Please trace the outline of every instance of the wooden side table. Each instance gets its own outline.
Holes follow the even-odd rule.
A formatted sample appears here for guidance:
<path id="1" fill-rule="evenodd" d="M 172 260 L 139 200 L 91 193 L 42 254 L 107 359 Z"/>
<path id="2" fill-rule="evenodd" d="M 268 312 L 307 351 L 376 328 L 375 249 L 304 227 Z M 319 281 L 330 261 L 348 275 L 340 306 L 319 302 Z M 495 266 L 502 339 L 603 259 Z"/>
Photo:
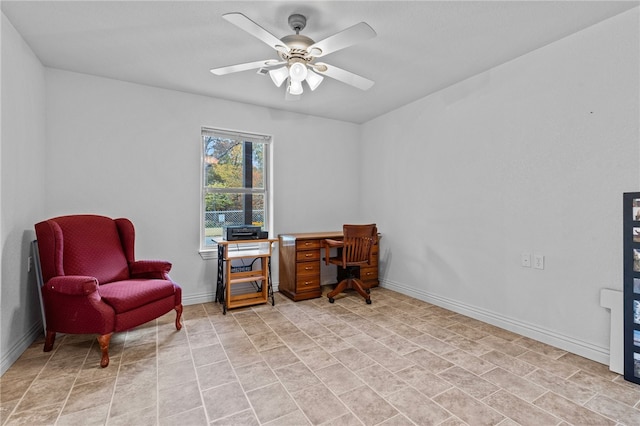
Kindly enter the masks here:
<path id="1" fill-rule="evenodd" d="M 273 244 L 279 240 L 275 239 L 255 239 L 253 240 L 240 240 L 236 241 L 216 240 L 218 247 L 218 266 L 216 300 L 223 305 L 223 313 L 230 309 L 266 303 L 271 299 L 272 307 L 275 303 L 271 278 L 271 257 Z M 244 292 L 233 294 L 232 289 L 237 285 L 250 283 L 255 291 Z M 233 260 L 246 260 L 252 261 L 248 264 L 234 264 Z"/>

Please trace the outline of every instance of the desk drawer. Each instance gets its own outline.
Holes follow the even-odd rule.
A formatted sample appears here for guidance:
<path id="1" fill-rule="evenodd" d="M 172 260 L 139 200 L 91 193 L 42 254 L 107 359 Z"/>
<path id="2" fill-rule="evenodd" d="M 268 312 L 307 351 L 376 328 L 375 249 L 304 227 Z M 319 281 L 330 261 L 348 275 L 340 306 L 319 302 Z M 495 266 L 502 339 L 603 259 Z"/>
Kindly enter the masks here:
<path id="1" fill-rule="evenodd" d="M 296 241 L 296 250 L 298 251 L 303 250 L 307 250 L 318 249 L 322 247 L 322 241 L 324 240 L 313 239 L 315 240 L 300 240 Z"/>
<path id="2" fill-rule="evenodd" d="M 364 281 L 375 280 L 379 279 L 378 278 L 378 270 L 377 266 L 375 267 L 361 267 L 360 270 L 360 279 Z"/>
<path id="3" fill-rule="evenodd" d="M 296 264 L 296 276 L 298 277 L 304 275 L 317 275 L 319 278 L 320 270 L 320 262 L 302 262 Z"/>
<path id="4" fill-rule="evenodd" d="M 310 289 L 316 289 L 320 288 L 320 279 L 318 275 L 303 275 L 297 277 L 296 291 L 302 291 Z"/>
<path id="5" fill-rule="evenodd" d="M 317 249 L 315 250 L 305 250 L 296 252 L 296 262 L 312 261 L 316 261 L 320 259 L 321 255 L 321 251 Z"/>

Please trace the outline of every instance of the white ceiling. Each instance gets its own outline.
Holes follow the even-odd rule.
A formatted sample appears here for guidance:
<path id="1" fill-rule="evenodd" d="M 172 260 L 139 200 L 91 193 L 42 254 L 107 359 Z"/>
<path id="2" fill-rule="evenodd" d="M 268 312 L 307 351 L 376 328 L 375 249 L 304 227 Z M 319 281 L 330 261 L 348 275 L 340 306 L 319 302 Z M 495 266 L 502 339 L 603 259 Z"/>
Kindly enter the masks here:
<path id="1" fill-rule="evenodd" d="M 638 1 L 348 1 L 3 1 L 0 8 L 45 66 L 164 88 L 352 122 L 361 123 L 548 44 L 638 5 Z M 258 75 L 255 70 L 217 77 L 209 72 L 211 68 L 278 57 L 270 47 L 222 18 L 227 12 L 241 12 L 279 38 L 292 33 L 286 21 L 291 13 L 301 13 L 308 17 L 307 26 L 301 33 L 318 41 L 362 21 L 367 22 L 377 33 L 377 37 L 323 57 L 323 61 L 376 81 L 372 89 L 363 91 L 327 78 L 314 93 L 307 89 L 299 101 L 284 101 L 284 87 L 276 88 L 268 76 Z"/>

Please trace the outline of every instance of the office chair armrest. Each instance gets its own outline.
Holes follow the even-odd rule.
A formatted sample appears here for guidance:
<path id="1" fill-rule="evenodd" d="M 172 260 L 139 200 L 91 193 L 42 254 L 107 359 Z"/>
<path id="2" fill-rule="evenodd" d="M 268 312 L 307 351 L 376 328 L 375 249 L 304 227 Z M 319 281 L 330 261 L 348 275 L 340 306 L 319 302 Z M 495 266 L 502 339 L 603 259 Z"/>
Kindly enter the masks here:
<path id="1" fill-rule="evenodd" d="M 342 247 L 344 244 L 344 242 L 340 240 L 326 239 L 325 240 L 325 245 L 327 245 L 331 247 Z"/>
<path id="2" fill-rule="evenodd" d="M 324 240 L 325 256 L 325 264 L 329 266 L 330 250 L 332 248 L 339 248 L 344 246 L 344 242 L 339 240 L 327 239 Z"/>
<path id="3" fill-rule="evenodd" d="M 88 276 L 58 276 L 50 279 L 45 285 L 47 291 L 50 291 L 62 294 L 74 296 L 86 296 L 98 290 L 98 283 L 96 278 Z"/>

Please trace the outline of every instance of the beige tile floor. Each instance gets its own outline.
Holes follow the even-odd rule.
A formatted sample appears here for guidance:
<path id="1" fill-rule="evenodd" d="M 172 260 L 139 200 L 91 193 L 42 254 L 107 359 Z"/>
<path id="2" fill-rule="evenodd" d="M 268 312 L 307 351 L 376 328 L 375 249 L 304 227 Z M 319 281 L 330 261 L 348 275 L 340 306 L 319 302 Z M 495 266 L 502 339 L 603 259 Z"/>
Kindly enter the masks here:
<path id="1" fill-rule="evenodd" d="M 383 288 L 372 289 L 373 304 L 367 306 L 356 293 L 349 293 L 331 305 L 326 298 L 294 303 L 277 293 L 275 307 L 264 305 L 229 312 L 225 317 L 219 304 L 211 303 L 185 306 L 183 331 L 175 332 L 173 312 L 130 332 L 114 335 L 111 344 L 111 364 L 103 370 L 99 366 L 99 352 L 93 336 L 59 335 L 53 352 L 42 353 L 42 341 L 35 342 L 1 378 L 0 423 L 4 425 L 294 425 L 559 425 L 640 425 L 640 387 L 625 381 L 605 366 L 530 339 Z"/>

